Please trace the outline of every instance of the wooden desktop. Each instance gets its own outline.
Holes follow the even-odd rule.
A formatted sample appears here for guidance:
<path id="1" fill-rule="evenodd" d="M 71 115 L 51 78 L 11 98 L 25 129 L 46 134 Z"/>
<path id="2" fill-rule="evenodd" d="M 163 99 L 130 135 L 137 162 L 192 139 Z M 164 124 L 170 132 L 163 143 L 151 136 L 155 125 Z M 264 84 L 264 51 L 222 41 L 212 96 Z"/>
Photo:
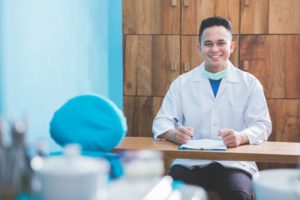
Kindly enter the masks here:
<path id="1" fill-rule="evenodd" d="M 125 137 L 123 141 L 116 147 L 114 151 L 127 150 L 152 150 L 161 151 L 165 158 L 171 159 L 180 158 L 198 159 L 221 160 L 232 160 L 249 161 L 264 162 L 294 164 L 298 163 L 300 156 L 300 143 L 288 142 L 265 142 L 259 145 L 244 145 L 234 148 L 230 148 L 225 151 L 215 151 L 193 150 L 179 150 L 177 145 L 168 141 L 157 141 L 150 137 Z"/>

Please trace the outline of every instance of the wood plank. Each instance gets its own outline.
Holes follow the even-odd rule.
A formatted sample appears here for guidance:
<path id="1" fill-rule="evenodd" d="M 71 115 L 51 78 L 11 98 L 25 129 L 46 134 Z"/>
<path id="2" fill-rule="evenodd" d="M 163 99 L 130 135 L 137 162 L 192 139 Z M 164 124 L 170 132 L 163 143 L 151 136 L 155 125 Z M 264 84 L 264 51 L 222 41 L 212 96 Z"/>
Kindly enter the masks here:
<path id="1" fill-rule="evenodd" d="M 183 73 L 188 71 L 200 65 L 203 60 L 200 53 L 199 48 L 199 40 L 198 35 L 194 35 L 192 36 L 182 36 L 181 43 L 181 63 L 182 61 L 181 68 L 181 72 Z M 238 66 L 239 62 L 238 63 L 239 41 L 239 37 L 236 35 L 233 36 L 233 40 L 236 44 L 236 47 L 234 51 L 229 58 L 232 63 L 236 66 Z"/>
<path id="2" fill-rule="evenodd" d="M 188 6 L 182 5 L 182 19 L 181 23 L 182 29 L 182 35 L 194 35 L 198 34 L 200 24 L 203 19 L 208 17 L 215 16 L 222 16 L 228 18 L 232 23 L 233 33 L 238 35 L 239 31 L 239 14 L 240 0 L 225 0 L 227 1 L 221 0 L 189 0 Z"/>
<path id="3" fill-rule="evenodd" d="M 274 141 L 296 142 L 300 142 L 300 99 L 270 99 L 269 101 L 268 99 L 268 104 L 272 121 L 273 128 L 272 133 L 269 139 L 269 140 Z"/>
<path id="4" fill-rule="evenodd" d="M 152 64 L 153 58 L 152 60 L 153 52 L 153 41 L 153 37 L 150 35 L 139 35 L 138 38 L 138 47 L 136 67 L 137 68 L 136 72 L 137 90 L 137 95 L 152 95 L 152 87 L 151 89 L 152 83 L 152 70 L 153 62 Z M 156 47 L 155 45 L 154 48 Z M 159 46 L 158 49 L 159 51 Z"/>
<path id="5" fill-rule="evenodd" d="M 269 0 L 242 0 L 241 7 L 241 34 L 257 34 L 268 33 L 269 31 Z"/>
<path id="6" fill-rule="evenodd" d="M 136 136 L 151 137 L 152 135 L 152 124 L 153 120 L 157 113 L 161 105 L 163 98 L 161 97 L 143 97 L 125 96 L 124 99 L 124 112 L 127 119 L 128 130 L 127 135 L 128 136 Z"/>
<path id="7" fill-rule="evenodd" d="M 300 143 L 284 142 L 266 142 L 259 145 L 244 145 L 234 148 L 230 148 L 225 151 L 209 151 L 187 150 L 178 150 L 178 145 L 175 144 L 168 141 L 156 141 L 149 137 L 126 137 L 115 149 L 115 151 L 126 150 L 152 150 L 161 151 L 168 158 L 182 158 L 199 159 L 222 160 L 234 160 L 253 161 L 262 162 L 285 163 L 298 163 L 298 159 L 300 155 Z"/>
<path id="8" fill-rule="evenodd" d="M 123 33 L 126 34 L 180 34 L 180 0 L 176 5 L 172 5 L 171 0 L 123 0 Z"/>
<path id="9" fill-rule="evenodd" d="M 124 69 L 124 87 L 123 85 L 125 95 L 135 95 L 137 86 L 136 85 L 136 77 L 137 71 L 136 73 L 137 68 L 138 50 L 139 52 L 138 45 L 138 37 L 136 36 L 125 36 L 125 50 L 124 54 L 125 58 Z"/>
<path id="10" fill-rule="evenodd" d="M 266 96 L 268 98 L 300 98 L 300 83 L 298 79 L 300 75 L 300 70 L 298 66 L 300 66 L 300 56 L 298 55 L 300 51 L 300 35 L 245 35 L 240 37 L 240 64 L 241 68 L 255 75 L 260 81 L 264 87 Z"/>
<path id="11" fill-rule="evenodd" d="M 269 11 L 269 33 L 272 34 L 299 34 L 300 32 L 300 11 L 299 13 L 300 5 L 300 1 L 298 0 L 272 0 L 271 2 L 270 0 Z"/>
<path id="12" fill-rule="evenodd" d="M 299 11 L 300 5 L 300 0 L 246 0 L 248 1 L 243 0 L 241 6 L 241 33 L 244 34 L 300 34 L 300 15 Z"/>
<path id="13" fill-rule="evenodd" d="M 180 73 L 180 36 L 174 35 L 127 35 L 126 40 L 125 65 L 124 68 L 124 95 L 155 96 L 164 96 L 168 89 L 170 84 Z"/>

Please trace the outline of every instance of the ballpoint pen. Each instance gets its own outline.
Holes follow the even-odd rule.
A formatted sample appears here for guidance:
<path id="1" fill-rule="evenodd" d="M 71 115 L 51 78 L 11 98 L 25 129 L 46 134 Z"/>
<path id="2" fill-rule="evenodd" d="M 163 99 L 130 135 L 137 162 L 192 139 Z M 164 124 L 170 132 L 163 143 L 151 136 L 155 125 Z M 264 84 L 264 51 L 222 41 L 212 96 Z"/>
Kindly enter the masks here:
<path id="1" fill-rule="evenodd" d="M 175 117 L 173 119 L 175 122 L 175 128 L 182 127 L 184 127 L 180 121 Z M 194 136 L 191 136 L 192 139 L 194 139 Z"/>
<path id="2" fill-rule="evenodd" d="M 180 121 L 176 118 L 174 116 L 173 120 L 175 121 L 175 126 L 176 128 L 180 127 L 184 127 L 183 126 Z"/>

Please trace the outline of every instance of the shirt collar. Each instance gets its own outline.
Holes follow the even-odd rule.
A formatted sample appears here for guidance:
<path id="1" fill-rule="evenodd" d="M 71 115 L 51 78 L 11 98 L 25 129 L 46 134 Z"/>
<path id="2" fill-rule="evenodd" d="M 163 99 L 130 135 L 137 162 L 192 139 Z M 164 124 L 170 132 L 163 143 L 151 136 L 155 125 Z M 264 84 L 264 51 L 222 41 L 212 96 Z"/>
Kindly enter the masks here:
<path id="1" fill-rule="evenodd" d="M 236 83 L 240 82 L 237 75 L 237 70 L 238 70 L 229 60 L 228 62 L 229 72 L 227 76 L 224 79 L 223 77 L 223 81 L 229 82 Z M 196 74 L 195 72 L 192 80 L 195 81 L 204 81 L 208 79 L 206 78 L 205 78 L 201 75 L 200 68 L 204 68 L 204 62 L 203 62 L 197 67 L 196 72 Z"/>

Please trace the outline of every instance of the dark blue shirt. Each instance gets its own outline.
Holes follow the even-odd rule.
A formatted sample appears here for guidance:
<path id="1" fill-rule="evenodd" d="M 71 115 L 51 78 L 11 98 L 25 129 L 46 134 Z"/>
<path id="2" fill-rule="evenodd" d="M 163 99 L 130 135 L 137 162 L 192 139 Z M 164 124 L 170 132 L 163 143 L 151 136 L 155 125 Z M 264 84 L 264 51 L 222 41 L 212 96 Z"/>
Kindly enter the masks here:
<path id="1" fill-rule="evenodd" d="M 211 87 L 213 91 L 215 97 L 216 97 L 220 84 L 222 79 L 216 80 L 209 79 Z"/>

